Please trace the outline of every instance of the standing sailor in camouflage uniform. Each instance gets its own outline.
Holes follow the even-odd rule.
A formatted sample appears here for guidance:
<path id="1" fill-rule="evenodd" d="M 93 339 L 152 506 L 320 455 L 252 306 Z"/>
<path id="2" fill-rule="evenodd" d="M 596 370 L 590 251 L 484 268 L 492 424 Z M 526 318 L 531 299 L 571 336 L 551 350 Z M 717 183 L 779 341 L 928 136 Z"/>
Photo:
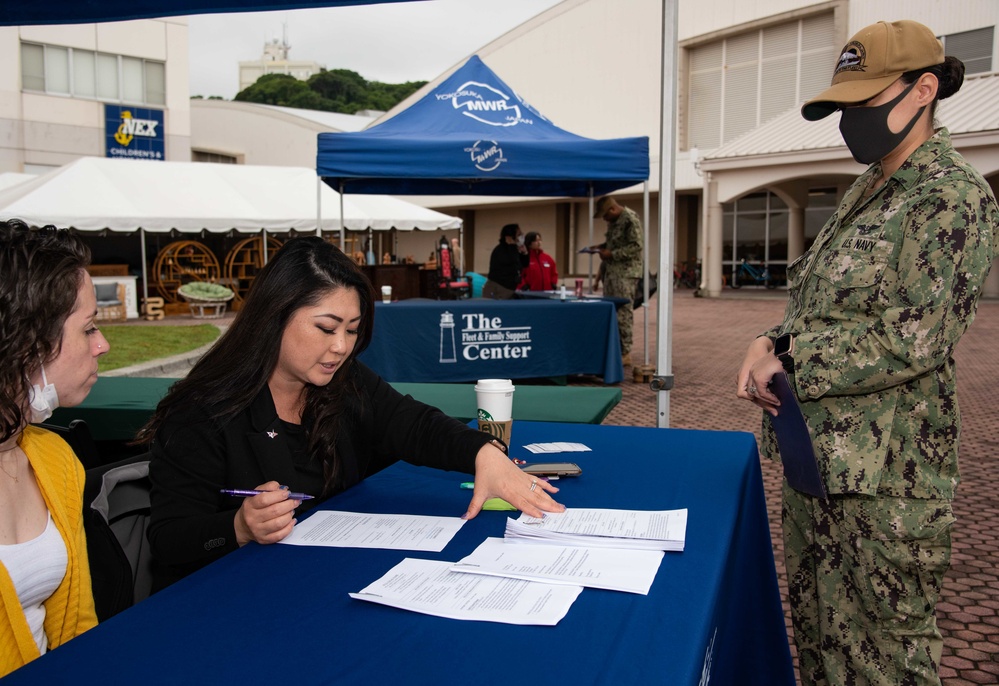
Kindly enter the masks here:
<path id="1" fill-rule="evenodd" d="M 604 196 L 596 201 L 594 218 L 603 218 L 608 224 L 605 243 L 598 246 L 591 246 L 590 250 L 599 254 L 606 265 L 603 291 L 605 295 L 627 298 L 629 302 L 617 308 L 617 313 L 622 356 L 625 365 L 629 365 L 633 338 L 633 301 L 638 280 L 642 275 L 643 236 L 641 223 L 636 213 L 630 209 L 622 206 L 612 197 Z"/>
<path id="2" fill-rule="evenodd" d="M 959 480 L 957 451 L 960 431 L 953 350 L 974 317 L 981 289 L 996 253 L 995 234 L 999 209 L 987 183 L 953 148 L 946 128 L 933 129 L 936 102 L 955 93 L 963 82 L 964 64 L 945 54 L 930 29 L 910 20 L 864 27 L 843 49 L 830 87 L 801 108 L 805 119 L 816 120 L 841 109 L 840 131 L 856 161 L 872 165 L 854 182 L 810 249 L 789 267 L 789 301 L 782 324 L 753 341 L 738 375 L 737 395 L 774 414 L 778 401 L 767 386 L 775 374 L 786 370 L 809 428 L 828 499 L 812 497 L 784 485 L 782 514 L 790 603 L 803 684 L 936 685 L 943 641 L 933 614 L 951 552 L 952 501 Z M 770 458 L 779 459 L 769 415 L 765 413 L 762 449 Z"/>

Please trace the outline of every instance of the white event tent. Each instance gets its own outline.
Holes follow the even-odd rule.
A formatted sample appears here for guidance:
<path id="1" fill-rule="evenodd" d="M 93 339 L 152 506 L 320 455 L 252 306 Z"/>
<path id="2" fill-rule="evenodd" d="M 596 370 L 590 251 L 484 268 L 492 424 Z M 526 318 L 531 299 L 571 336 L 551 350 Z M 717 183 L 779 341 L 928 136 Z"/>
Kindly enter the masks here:
<path id="1" fill-rule="evenodd" d="M 326 184 L 318 184 L 315 170 L 309 168 L 112 159 L 85 156 L 48 173 L 0 190 L 0 220 L 18 218 L 31 225 L 50 225 L 82 231 L 161 232 L 178 231 L 184 233 L 243 231 L 252 232 L 316 231 L 319 221 L 323 230 L 382 231 L 394 229 L 403 231 L 461 229 L 461 220 L 387 195 L 344 198 Z M 146 278 L 145 239 L 142 243 L 143 283 Z"/>
<path id="2" fill-rule="evenodd" d="M 113 159 L 85 157 L 42 175 L 0 191 L 0 219 L 19 218 L 32 225 L 50 224 L 82 231 L 110 230 L 115 231 L 183 232 L 274 231 L 315 231 L 318 217 L 316 171 L 308 168 Z M 460 220 L 390 196 L 376 196 L 355 202 L 353 198 L 343 198 L 343 226 L 349 230 L 431 230 L 460 228 Z M 329 231 L 341 229 L 341 199 L 336 191 L 324 185 L 319 200 L 322 207 L 322 229 Z"/>

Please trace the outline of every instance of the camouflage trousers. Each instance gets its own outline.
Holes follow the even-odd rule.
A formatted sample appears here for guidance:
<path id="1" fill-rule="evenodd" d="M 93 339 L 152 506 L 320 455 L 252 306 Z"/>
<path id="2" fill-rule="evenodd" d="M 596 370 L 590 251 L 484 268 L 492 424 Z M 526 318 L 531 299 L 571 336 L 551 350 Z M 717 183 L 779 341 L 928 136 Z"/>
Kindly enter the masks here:
<path id="1" fill-rule="evenodd" d="M 634 297 L 638 279 L 633 277 L 624 277 L 619 275 L 612 269 L 608 269 L 604 281 L 603 293 L 608 296 L 627 298 L 630 302 L 617 308 L 617 315 L 622 356 L 630 355 L 633 343 L 633 327 L 634 315 L 631 303 Z"/>
<path id="2" fill-rule="evenodd" d="M 832 496 L 827 503 L 796 491 L 783 484 L 783 530 L 790 603 L 802 685 L 830 686 L 853 685 L 913 686 L 940 685 L 938 672 L 943 642 L 933 614 L 951 555 L 950 528 L 954 521 L 950 501 L 846 495 Z"/>

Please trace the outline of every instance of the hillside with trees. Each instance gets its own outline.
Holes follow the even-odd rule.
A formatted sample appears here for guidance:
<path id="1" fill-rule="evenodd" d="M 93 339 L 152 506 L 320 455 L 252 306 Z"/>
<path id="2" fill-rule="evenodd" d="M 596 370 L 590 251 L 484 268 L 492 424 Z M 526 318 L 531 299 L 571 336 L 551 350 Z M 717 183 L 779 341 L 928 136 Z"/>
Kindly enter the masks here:
<path id="1" fill-rule="evenodd" d="M 237 94 L 233 100 L 308 109 L 353 114 L 361 110 L 388 110 L 426 84 L 425 81 L 391 84 L 367 80 L 354 71 L 343 69 L 325 70 L 312 76 L 306 81 L 301 81 L 289 75 L 279 74 L 268 74 L 261 77 L 253 84 Z"/>

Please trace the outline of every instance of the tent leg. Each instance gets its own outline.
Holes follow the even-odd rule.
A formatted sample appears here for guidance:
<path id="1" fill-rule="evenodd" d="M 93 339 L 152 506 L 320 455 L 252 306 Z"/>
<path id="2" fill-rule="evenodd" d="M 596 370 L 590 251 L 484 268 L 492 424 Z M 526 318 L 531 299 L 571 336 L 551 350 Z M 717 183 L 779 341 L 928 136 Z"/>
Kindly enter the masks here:
<path id="1" fill-rule="evenodd" d="M 317 190 L 316 194 L 317 200 L 317 212 L 316 231 L 316 235 L 321 238 L 322 236 L 322 203 L 321 205 L 322 187 L 323 183 L 322 178 L 317 176 Z"/>
<path id="2" fill-rule="evenodd" d="M 340 246 L 341 252 L 345 252 L 345 231 L 344 208 L 344 202 L 343 197 L 344 191 L 343 182 L 341 182 L 339 186 L 340 216 Z"/>
<path id="3" fill-rule="evenodd" d="M 593 224 L 594 206 L 594 196 L 592 183 L 590 183 L 588 194 L 588 211 L 587 211 L 589 231 L 588 236 L 589 241 L 588 246 L 594 245 L 594 228 Z M 588 252 L 588 258 L 589 262 L 588 269 L 588 290 L 593 293 L 593 254 Z"/>
<path id="4" fill-rule="evenodd" d="M 659 278 L 664 280 L 664 287 L 659 289 L 658 342 L 657 369 L 652 382 L 652 389 L 657 392 L 657 408 L 656 427 L 667 428 L 670 420 L 669 393 L 674 384 L 671 362 L 672 342 L 672 311 L 673 299 L 672 276 L 675 211 L 675 109 L 677 86 L 677 76 L 675 66 L 677 40 L 678 8 L 679 3 L 663 3 L 662 59 L 661 64 L 662 89 L 661 93 L 659 211 L 659 227 L 660 245 Z"/>
<path id="5" fill-rule="evenodd" d="M 140 251 L 142 267 L 143 291 L 143 300 L 142 305 L 146 305 L 148 302 L 148 273 L 146 249 L 145 240 L 144 229 L 140 227 L 139 231 L 140 239 Z"/>
<path id="6" fill-rule="evenodd" d="M 649 335 L 649 322 L 648 313 L 650 294 L 650 286 L 649 282 L 650 268 L 649 260 L 650 256 L 649 237 L 649 209 L 650 205 L 649 192 L 649 182 L 647 179 L 643 185 L 643 227 L 644 231 L 643 252 L 643 306 L 645 315 L 643 322 L 644 365 L 648 366 L 650 362 Z"/>

